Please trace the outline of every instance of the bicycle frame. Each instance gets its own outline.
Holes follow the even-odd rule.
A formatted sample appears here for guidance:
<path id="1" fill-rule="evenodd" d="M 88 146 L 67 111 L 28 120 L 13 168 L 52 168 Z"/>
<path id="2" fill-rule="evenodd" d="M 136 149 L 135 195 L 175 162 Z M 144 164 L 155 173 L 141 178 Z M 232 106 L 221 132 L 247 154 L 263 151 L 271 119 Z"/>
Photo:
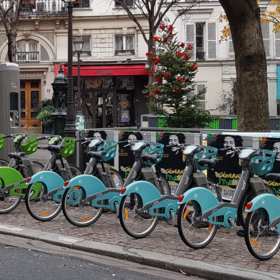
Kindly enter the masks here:
<path id="1" fill-rule="evenodd" d="M 237 186 L 233 197 L 231 202 L 219 202 L 213 193 L 204 188 L 198 187 L 190 190 L 183 194 L 183 198 L 178 201 L 178 205 L 184 204 L 190 201 L 194 204 L 195 209 L 199 203 L 201 209 L 202 215 L 201 219 L 208 219 L 210 224 L 218 225 L 222 226 L 226 228 L 231 228 L 234 224 L 236 214 L 242 198 L 247 189 L 250 188 L 256 192 L 259 188 L 260 184 L 264 188 L 264 184 L 262 179 L 253 177 L 254 173 L 252 169 L 251 157 L 247 159 L 243 159 L 242 164 L 242 172 Z"/>

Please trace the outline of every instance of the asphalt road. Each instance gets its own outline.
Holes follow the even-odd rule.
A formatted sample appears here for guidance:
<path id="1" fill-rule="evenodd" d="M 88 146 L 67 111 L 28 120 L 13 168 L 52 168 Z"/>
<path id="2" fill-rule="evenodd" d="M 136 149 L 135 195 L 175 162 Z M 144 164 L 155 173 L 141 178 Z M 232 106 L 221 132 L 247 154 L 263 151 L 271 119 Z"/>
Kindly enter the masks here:
<path id="1" fill-rule="evenodd" d="M 120 280 L 129 280 L 133 279 L 142 280 L 155 280 L 172 279 L 181 280 L 186 279 L 186 275 L 182 274 L 149 267 L 142 265 L 114 259 L 107 257 L 97 255 L 74 250 L 41 242 L 15 237 L 0 235 L 0 246 L 1 280 L 8 280 L 15 279 L 28 280 L 32 279 L 37 280 L 52 280 L 56 279 L 65 280 L 77 279 Z M 203 278 L 188 276 L 187 280 L 200 280 Z"/>

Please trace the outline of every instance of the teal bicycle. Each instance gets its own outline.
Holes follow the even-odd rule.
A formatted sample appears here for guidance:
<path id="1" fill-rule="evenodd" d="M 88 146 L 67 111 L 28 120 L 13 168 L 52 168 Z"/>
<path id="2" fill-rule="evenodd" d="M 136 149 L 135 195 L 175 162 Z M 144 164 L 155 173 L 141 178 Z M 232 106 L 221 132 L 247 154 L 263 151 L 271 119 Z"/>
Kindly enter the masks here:
<path id="1" fill-rule="evenodd" d="M 218 226 L 228 228 L 235 227 L 238 234 L 239 232 L 236 226 L 238 219 L 242 220 L 242 216 L 245 211 L 245 207 L 252 198 L 262 193 L 276 194 L 269 186 L 264 183 L 263 179 L 259 177 L 269 172 L 272 168 L 276 153 L 272 151 L 249 148 L 240 149 L 231 147 L 225 149 L 230 149 L 236 153 L 240 153 L 239 157 L 242 167 L 242 172 L 233 197 L 231 202 L 221 202 L 216 198 L 214 194 L 205 188 L 197 187 L 190 190 L 179 196 L 178 201 L 180 208 L 178 214 L 178 229 L 181 238 L 187 246 L 196 249 L 202 248 L 209 244 L 213 239 L 217 231 Z M 202 159 L 198 164 L 204 164 Z"/>

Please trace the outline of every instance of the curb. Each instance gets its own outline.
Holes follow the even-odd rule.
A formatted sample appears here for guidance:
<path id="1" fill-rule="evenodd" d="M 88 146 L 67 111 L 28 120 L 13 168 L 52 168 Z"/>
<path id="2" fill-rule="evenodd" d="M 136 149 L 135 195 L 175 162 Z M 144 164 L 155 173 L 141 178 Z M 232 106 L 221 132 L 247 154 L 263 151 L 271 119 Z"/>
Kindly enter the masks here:
<path id="1" fill-rule="evenodd" d="M 138 263 L 159 268 L 178 272 L 182 270 L 190 275 L 202 277 L 211 280 L 265 280 L 280 279 L 280 275 L 272 273 L 243 269 L 219 265 L 213 265 L 200 261 L 196 261 L 185 258 L 176 257 L 169 255 L 142 250 L 134 249 L 125 249 L 120 246 L 86 240 L 79 238 L 52 233 L 44 232 L 15 226 L 7 224 L 0 223 L 0 234 L 9 235 L 41 241 L 52 244 L 70 248 L 77 250 L 88 252 Z"/>

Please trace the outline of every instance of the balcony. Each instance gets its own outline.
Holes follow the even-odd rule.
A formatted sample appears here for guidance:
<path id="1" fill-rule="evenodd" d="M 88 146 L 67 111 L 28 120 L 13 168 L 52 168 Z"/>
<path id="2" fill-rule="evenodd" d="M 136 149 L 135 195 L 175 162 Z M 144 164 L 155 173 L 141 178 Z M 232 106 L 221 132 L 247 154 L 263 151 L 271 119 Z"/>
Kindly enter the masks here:
<path id="1" fill-rule="evenodd" d="M 32 63 L 39 62 L 39 51 L 34 51 L 36 52 L 16 52 L 16 62 L 23 63 Z"/>
<path id="2" fill-rule="evenodd" d="M 115 50 L 115 55 L 135 55 L 135 50 Z"/>
<path id="3" fill-rule="evenodd" d="M 39 16 L 44 15 L 42 16 L 52 15 L 63 16 L 67 16 L 67 4 L 66 4 L 61 0 L 23 0 L 22 8 L 21 11 L 20 15 L 23 17 L 30 16 Z M 74 9 L 79 8 L 86 8 L 90 7 L 90 0 L 78 0 L 73 2 L 74 6 Z M 7 9 L 10 5 L 10 0 L 1 0 L 4 9 Z"/>

